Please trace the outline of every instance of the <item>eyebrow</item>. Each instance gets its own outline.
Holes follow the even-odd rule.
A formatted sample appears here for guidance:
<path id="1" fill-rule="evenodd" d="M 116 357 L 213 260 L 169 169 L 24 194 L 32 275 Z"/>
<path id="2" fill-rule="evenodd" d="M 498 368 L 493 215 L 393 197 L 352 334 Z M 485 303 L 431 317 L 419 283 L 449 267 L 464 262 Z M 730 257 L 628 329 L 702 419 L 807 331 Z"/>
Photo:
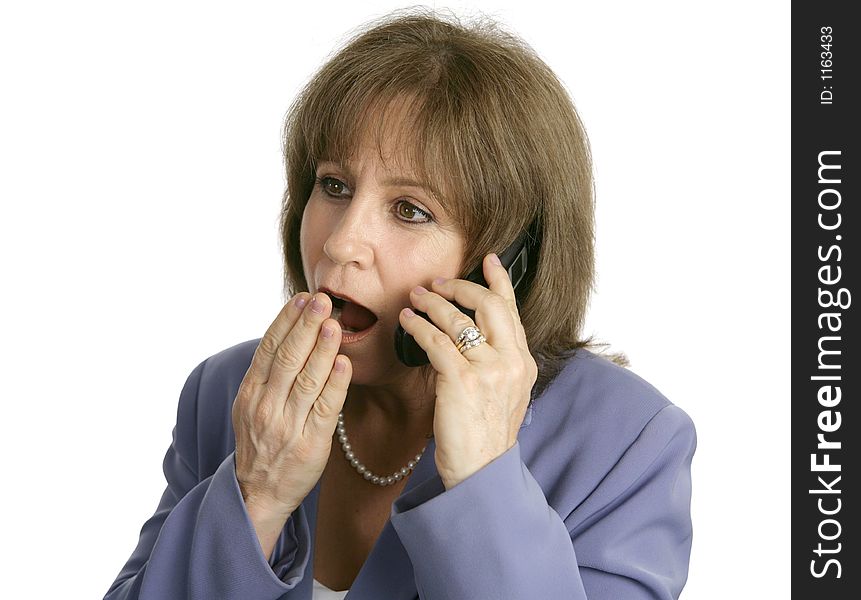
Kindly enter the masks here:
<path id="1" fill-rule="evenodd" d="M 392 186 L 411 187 L 420 188 L 426 190 L 430 192 L 432 191 L 429 187 L 421 183 L 408 178 L 400 177 L 396 177 L 388 179 L 383 182 L 386 185 Z"/>
<path id="2" fill-rule="evenodd" d="M 383 185 L 391 187 L 395 186 L 400 187 L 410 187 L 420 189 L 428 192 L 433 200 L 442 206 L 442 204 L 439 199 L 439 193 L 432 187 L 428 185 L 412 179 L 408 177 L 393 177 L 382 181 Z M 332 160 L 321 158 L 317 163 L 329 163 L 335 165 L 339 168 L 343 169 L 352 179 L 356 178 L 348 165 Z"/>

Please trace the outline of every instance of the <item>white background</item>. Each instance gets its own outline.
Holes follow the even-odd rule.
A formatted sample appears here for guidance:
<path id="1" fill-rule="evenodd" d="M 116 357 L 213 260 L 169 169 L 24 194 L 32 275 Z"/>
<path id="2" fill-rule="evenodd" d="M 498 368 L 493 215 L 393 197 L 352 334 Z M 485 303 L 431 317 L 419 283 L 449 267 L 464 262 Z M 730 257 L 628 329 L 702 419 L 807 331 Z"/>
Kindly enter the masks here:
<path id="1" fill-rule="evenodd" d="M 351 29 L 402 4 L 383 2 L 274 3 L 88 2 L 4 3 L 0 9 L 0 168 L 2 293 L 2 335 L 4 496 L 2 558 L 5 597 L 32 597 L 33 586 L 71 598 L 101 598 L 135 547 L 140 527 L 155 509 L 165 484 L 160 466 L 174 426 L 179 391 L 194 365 L 226 347 L 261 336 L 282 305 L 277 220 L 283 181 L 279 136 L 283 116 L 299 88 Z M 466 17 L 481 9 L 525 38 L 565 82 L 585 122 L 594 153 L 597 193 L 598 283 L 586 329 L 629 355 L 634 370 L 692 416 L 700 441 L 693 465 L 694 546 L 685 598 L 788 598 L 789 518 L 789 83 L 789 6 L 779 2 L 531 2 L 440 3 Z"/>

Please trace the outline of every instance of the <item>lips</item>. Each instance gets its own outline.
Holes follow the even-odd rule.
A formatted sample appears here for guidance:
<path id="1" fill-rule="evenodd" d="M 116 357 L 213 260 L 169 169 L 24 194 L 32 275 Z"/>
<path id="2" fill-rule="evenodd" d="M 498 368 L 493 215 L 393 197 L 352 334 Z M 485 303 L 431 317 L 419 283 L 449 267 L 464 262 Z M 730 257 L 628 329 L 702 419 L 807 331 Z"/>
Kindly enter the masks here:
<path id="1" fill-rule="evenodd" d="M 367 310 L 376 316 L 376 313 L 356 299 L 345 293 L 337 291 L 331 288 L 324 286 L 320 286 L 317 291 L 325 293 L 333 299 L 333 306 L 336 306 L 341 309 L 346 301 L 357 305 Z"/>

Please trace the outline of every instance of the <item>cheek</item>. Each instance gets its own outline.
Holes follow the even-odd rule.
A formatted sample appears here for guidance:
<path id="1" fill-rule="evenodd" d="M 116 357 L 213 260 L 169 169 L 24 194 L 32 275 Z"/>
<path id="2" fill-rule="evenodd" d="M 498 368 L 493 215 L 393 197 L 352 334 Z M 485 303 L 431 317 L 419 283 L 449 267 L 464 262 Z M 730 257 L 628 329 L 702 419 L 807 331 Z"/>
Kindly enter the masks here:
<path id="1" fill-rule="evenodd" d="M 312 257 L 321 250 L 321 233 L 325 227 L 325 221 L 318 206 L 313 200 L 313 195 L 304 208 L 300 229 L 300 248 L 304 261 Z"/>
<path id="2" fill-rule="evenodd" d="M 462 240 L 459 236 L 448 234 L 445 238 L 438 243 L 435 248 L 433 264 L 429 267 L 432 271 L 430 275 L 431 280 L 437 277 L 443 277 L 449 279 L 458 277 L 460 275 L 463 258 L 464 245 Z"/>
<path id="3" fill-rule="evenodd" d="M 318 255 L 322 251 L 318 244 L 319 230 L 319 219 L 312 207 L 310 200 L 304 211 L 300 227 L 299 243 L 299 247 L 303 270 L 307 284 L 313 287 L 314 271 L 313 265 L 318 261 Z"/>
<path id="4" fill-rule="evenodd" d="M 407 297 L 412 288 L 419 284 L 431 290 L 432 281 L 439 276 L 448 279 L 457 277 L 460 272 L 460 265 L 462 261 L 462 251 L 460 245 L 448 239 L 444 239 L 416 246 L 400 248 L 400 252 L 392 252 L 393 256 L 399 257 L 395 262 L 396 279 L 400 282 L 399 289 L 404 289 Z"/>

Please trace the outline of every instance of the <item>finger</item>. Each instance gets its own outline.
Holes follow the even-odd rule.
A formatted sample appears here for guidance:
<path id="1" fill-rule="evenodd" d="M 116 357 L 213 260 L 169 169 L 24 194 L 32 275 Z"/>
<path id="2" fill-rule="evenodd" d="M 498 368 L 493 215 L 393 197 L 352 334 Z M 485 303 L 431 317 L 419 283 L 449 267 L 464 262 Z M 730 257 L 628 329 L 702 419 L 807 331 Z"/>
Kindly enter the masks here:
<path id="1" fill-rule="evenodd" d="M 457 373 L 466 366 L 469 366 L 469 362 L 456 348 L 450 336 L 426 320 L 416 315 L 409 309 L 404 309 L 399 314 L 399 321 L 405 331 L 413 336 L 418 344 L 424 349 L 433 368 L 439 373 L 453 375 Z"/>
<path id="2" fill-rule="evenodd" d="M 278 315 L 270 325 L 257 347 L 246 375 L 249 381 L 256 384 L 263 384 L 267 382 L 276 353 L 279 347 L 296 322 L 302 314 L 304 307 L 311 298 L 311 294 L 307 292 L 300 292 L 284 305 Z"/>
<path id="3" fill-rule="evenodd" d="M 255 350 L 252 361 L 240 386 L 232 411 L 235 427 L 241 414 L 257 416 L 263 394 L 257 392 L 259 388 L 267 384 L 278 350 L 286 337 L 300 319 L 307 304 L 310 300 L 311 294 L 307 292 L 300 292 L 284 305 L 279 313 L 269 327 Z"/>
<path id="4" fill-rule="evenodd" d="M 512 315 L 516 333 L 516 337 L 519 347 L 524 350 L 528 348 L 526 337 L 517 305 L 516 295 L 512 283 L 510 275 L 505 267 L 501 265 L 498 257 L 494 252 L 485 257 L 483 264 L 483 272 L 490 289 L 506 299 L 510 311 Z"/>
<path id="5" fill-rule="evenodd" d="M 495 349 L 508 351 L 518 347 L 518 342 L 514 319 L 512 315 L 506 299 L 495 292 L 478 284 L 463 279 L 450 279 L 440 282 L 436 279 L 433 284 L 433 291 L 447 301 L 454 300 L 457 304 L 475 311 L 475 323 Z M 452 339 L 456 339 L 463 327 L 454 331 L 450 331 Z M 411 300 L 418 297 L 411 293 Z M 423 308 L 419 307 L 424 312 L 428 312 Z M 429 297 L 428 302 L 433 301 Z"/>
<path id="6" fill-rule="evenodd" d="M 303 432 L 306 437 L 321 437 L 326 436 L 331 437 L 335 430 L 339 414 L 343 409 L 352 375 L 352 364 L 348 357 L 342 355 L 338 355 L 324 387 L 309 412 Z"/>
<path id="7" fill-rule="evenodd" d="M 333 368 L 340 345 L 342 336 L 340 325 L 335 319 L 327 318 L 323 322 L 317 338 L 315 346 L 303 368 L 297 375 L 284 405 L 284 415 L 286 420 L 291 421 L 297 419 L 292 415 L 299 415 L 304 423 L 313 404 L 317 399 L 322 391 Z"/>
<path id="8" fill-rule="evenodd" d="M 286 403 L 297 376 L 305 366 L 316 344 L 323 322 L 331 313 L 331 299 L 323 292 L 314 295 L 312 299 L 304 308 L 301 316 L 279 347 L 275 355 L 267 384 L 267 395 Z M 283 410 L 283 406 L 278 407 Z"/>
<path id="9" fill-rule="evenodd" d="M 450 341 L 455 344 L 461 333 L 468 327 L 472 327 L 476 325 L 470 318 L 456 307 L 447 299 L 436 293 L 427 291 L 421 292 L 425 289 L 420 286 L 412 290 L 410 298 L 414 306 L 428 315 L 436 328 L 448 335 Z M 496 354 L 489 344 L 481 344 L 483 347 L 470 355 L 470 360 L 479 359 L 490 359 L 495 358 Z M 487 289 L 477 285 L 485 293 L 489 293 Z M 491 340 L 486 331 L 482 331 L 488 340 Z"/>
<path id="10" fill-rule="evenodd" d="M 514 314 L 517 314 L 516 298 L 511 279 L 507 269 L 500 264 L 498 257 L 494 252 L 485 256 L 483 263 L 483 271 L 485 279 L 488 283 L 488 288 L 501 296 L 511 303 Z"/>

